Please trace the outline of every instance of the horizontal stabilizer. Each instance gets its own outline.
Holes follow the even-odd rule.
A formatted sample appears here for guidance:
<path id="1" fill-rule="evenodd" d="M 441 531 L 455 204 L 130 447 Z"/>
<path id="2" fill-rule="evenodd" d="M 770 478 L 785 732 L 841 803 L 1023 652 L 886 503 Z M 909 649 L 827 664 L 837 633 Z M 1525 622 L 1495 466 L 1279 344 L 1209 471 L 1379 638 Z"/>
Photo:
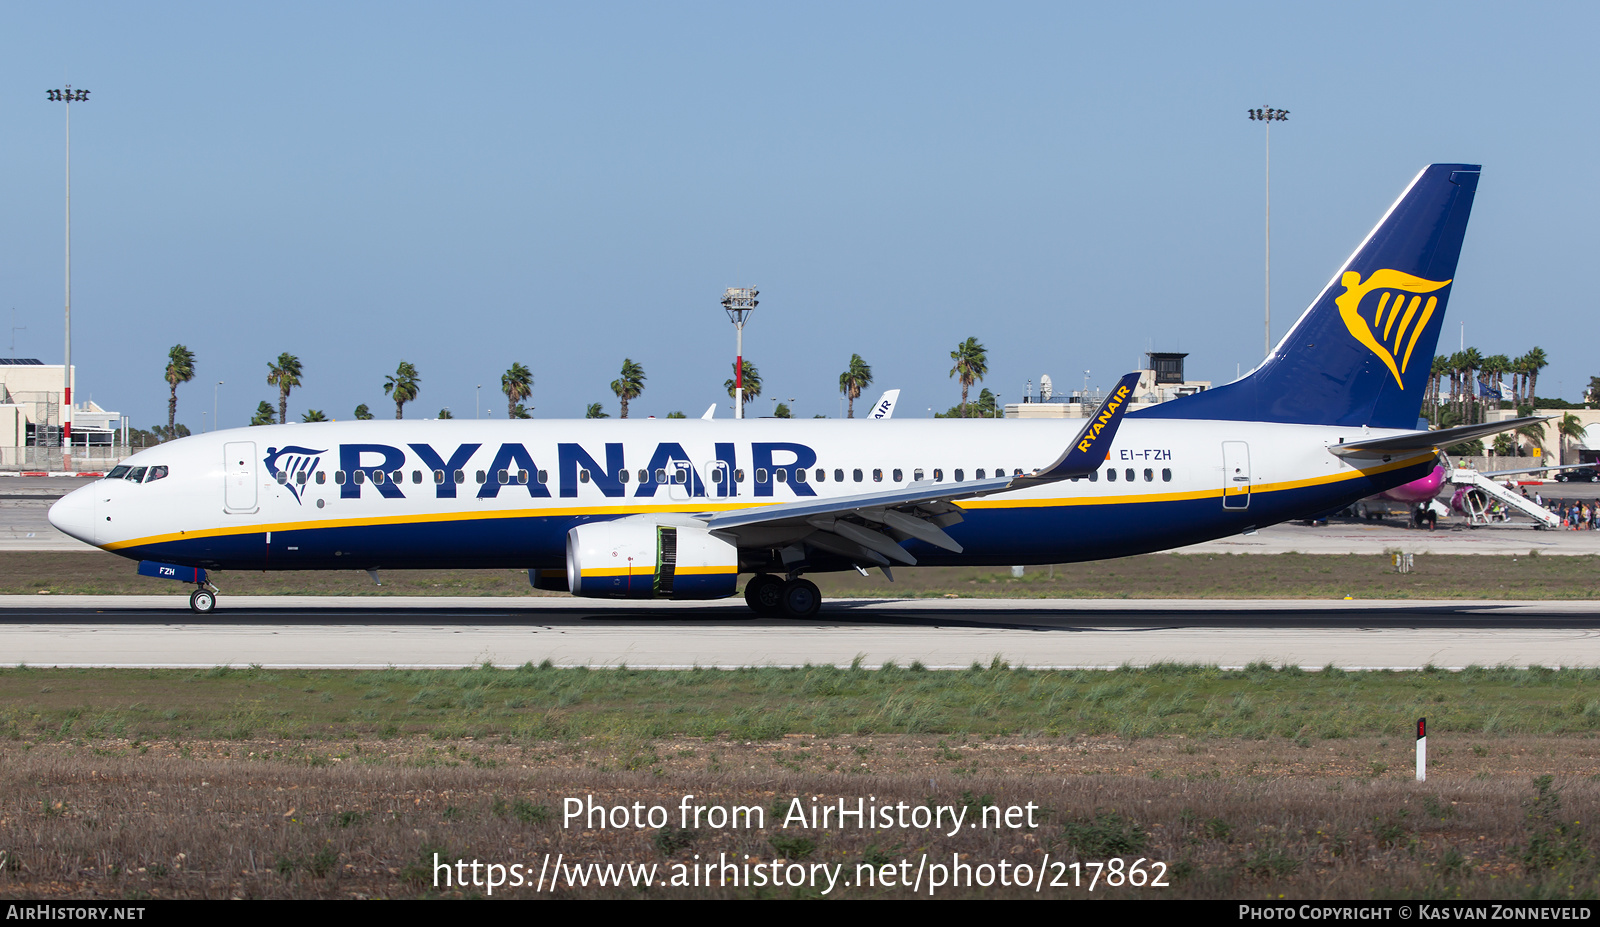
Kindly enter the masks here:
<path id="1" fill-rule="evenodd" d="M 1550 417 L 1531 416 L 1501 422 L 1470 425 L 1434 431 L 1422 431 L 1345 443 L 1328 447 L 1332 453 L 1342 456 L 1380 452 L 1418 451 L 1433 448 L 1439 448 L 1484 436 L 1517 429 L 1529 424 L 1545 420 Z"/>

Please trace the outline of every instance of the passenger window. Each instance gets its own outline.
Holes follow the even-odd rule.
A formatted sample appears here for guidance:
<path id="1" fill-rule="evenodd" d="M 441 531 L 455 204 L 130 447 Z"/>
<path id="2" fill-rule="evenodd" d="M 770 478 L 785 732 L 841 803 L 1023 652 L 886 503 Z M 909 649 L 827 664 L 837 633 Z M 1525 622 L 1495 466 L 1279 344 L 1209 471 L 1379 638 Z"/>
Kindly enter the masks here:
<path id="1" fill-rule="evenodd" d="M 308 476 L 305 471 L 299 471 L 296 475 L 295 480 L 297 484 L 302 486 L 306 484 Z M 152 473 L 151 479 L 156 479 L 161 478 L 156 476 Z"/>
<path id="2" fill-rule="evenodd" d="M 344 471 L 339 470 L 334 472 L 334 481 L 335 485 L 341 485 L 345 482 L 346 476 Z"/>
<path id="3" fill-rule="evenodd" d="M 660 484 L 663 484 L 667 482 L 667 478 L 665 469 L 657 469 L 655 472 L 655 481 Z"/>
<path id="4" fill-rule="evenodd" d="M 1162 482 L 1171 482 L 1172 478 L 1172 471 L 1168 468 L 1164 468 L 1162 471 Z"/>
<path id="5" fill-rule="evenodd" d="M 617 478 L 619 482 L 625 484 L 629 482 L 630 474 L 626 469 L 623 469 L 618 472 Z"/>
<path id="6" fill-rule="evenodd" d="M 540 484 L 544 484 L 548 482 L 548 470 L 540 469 L 537 474 L 537 479 Z"/>
<path id="7" fill-rule="evenodd" d="M 109 472 L 106 477 L 108 479 L 123 479 L 131 469 L 131 467 L 124 465 L 118 465 Z"/>
<path id="8" fill-rule="evenodd" d="M 146 477 L 145 482 L 152 482 L 164 478 L 168 475 L 168 467 L 164 466 L 156 466 L 150 467 Z M 304 483 L 304 473 L 301 474 L 300 482 Z"/>
<path id="9" fill-rule="evenodd" d="M 649 471 L 644 469 L 640 469 L 637 474 L 639 484 L 649 483 Z"/>
<path id="10" fill-rule="evenodd" d="M 795 482 L 802 483 L 806 482 L 807 474 L 806 470 L 798 468 L 794 472 L 794 478 Z"/>
<path id="11" fill-rule="evenodd" d="M 525 470 L 519 470 L 518 473 L 517 482 L 524 485 L 529 482 L 529 472 Z"/>
<path id="12" fill-rule="evenodd" d="M 476 482 L 479 484 L 485 484 L 487 480 L 487 476 L 486 471 L 478 470 L 475 474 Z"/>
<path id="13" fill-rule="evenodd" d="M 389 476 L 392 483 L 403 485 L 405 476 L 404 471 L 396 470 Z"/>
<path id="14" fill-rule="evenodd" d="M 764 468 L 758 468 L 755 472 L 755 482 L 762 485 L 768 481 L 768 471 Z"/>
<path id="15" fill-rule="evenodd" d="M 783 468 L 774 468 L 774 482 L 783 483 L 787 482 L 788 476 L 788 471 Z M 804 471 L 798 471 L 803 474 Z"/>
<path id="16" fill-rule="evenodd" d="M 1088 475 L 1090 482 L 1098 482 L 1098 470 L 1095 471 L 1091 471 Z"/>
<path id="17" fill-rule="evenodd" d="M 465 484 L 466 476 L 465 471 L 459 470 L 453 471 L 454 475 L 454 482 L 458 484 Z"/>
<path id="18" fill-rule="evenodd" d="M 326 483 L 326 471 L 318 471 L 316 474 L 315 481 L 318 485 L 322 485 Z"/>
<path id="19" fill-rule="evenodd" d="M 843 469 L 835 469 L 833 476 L 834 481 L 839 482 L 843 482 L 845 478 Z M 859 481 L 860 477 L 859 471 L 857 471 L 857 481 Z"/>
<path id="20" fill-rule="evenodd" d="M 873 482 L 883 482 L 883 473 L 882 469 L 873 469 Z"/>
<path id="21" fill-rule="evenodd" d="M 374 485 L 382 485 L 385 481 L 386 475 L 384 471 L 378 470 L 374 470 L 371 475 L 371 478 Z"/>
<path id="22" fill-rule="evenodd" d="M 433 471 L 433 479 L 436 484 L 443 484 L 445 481 L 445 471 L 437 469 Z"/>
<path id="23" fill-rule="evenodd" d="M 961 469 L 956 469 L 954 473 L 954 477 L 955 481 L 959 482 L 964 481 L 964 471 Z"/>
<path id="24" fill-rule="evenodd" d="M 590 472 L 586 469 L 580 469 L 578 472 L 580 482 L 586 484 L 590 482 Z"/>
<path id="25" fill-rule="evenodd" d="M 892 473 L 893 482 L 903 482 L 903 471 L 900 469 L 894 469 Z"/>
<path id="26" fill-rule="evenodd" d="M 412 484 L 421 484 L 423 481 L 422 471 L 418 470 L 414 470 L 412 474 Z"/>
<path id="27" fill-rule="evenodd" d="M 1154 478 L 1154 474 L 1152 469 L 1146 468 L 1143 472 L 1145 482 L 1153 482 Z"/>
<path id="28" fill-rule="evenodd" d="M 934 481 L 939 482 L 943 480 L 943 472 L 942 468 L 935 468 L 933 471 L 933 477 Z"/>
<path id="29" fill-rule="evenodd" d="M 677 469 L 674 473 L 674 482 L 681 485 L 687 483 L 688 477 L 688 471 L 684 469 Z"/>
<path id="30" fill-rule="evenodd" d="M 723 481 L 724 475 L 723 469 L 713 469 L 710 474 L 712 483 L 720 485 Z"/>
<path id="31" fill-rule="evenodd" d="M 1127 481 L 1132 482 L 1137 478 L 1133 468 L 1127 468 L 1124 472 L 1125 478 Z"/>
<path id="32" fill-rule="evenodd" d="M 1107 468 L 1107 480 L 1114 483 L 1117 479 L 1117 471 L 1113 468 Z"/>
<path id="33" fill-rule="evenodd" d="M 975 471 L 975 479 L 982 480 L 986 478 L 986 469 L 980 468 Z"/>
<path id="34" fill-rule="evenodd" d="M 148 468 L 146 467 L 135 467 L 127 474 L 126 479 L 136 483 L 141 482 Z"/>
<path id="35" fill-rule="evenodd" d="M 745 475 L 743 469 L 736 469 L 734 472 L 734 483 L 743 483 L 745 480 Z"/>
<path id="36" fill-rule="evenodd" d="M 863 481 L 863 470 L 858 468 L 853 470 L 852 475 L 853 481 L 858 483 Z"/>
<path id="37" fill-rule="evenodd" d="M 816 482 L 825 482 L 826 474 L 826 470 L 822 468 L 817 468 L 815 472 L 815 478 Z"/>
<path id="38" fill-rule="evenodd" d="M 361 485 L 365 483 L 365 473 L 361 470 L 356 470 L 351 473 L 354 484 Z"/>
<path id="39" fill-rule="evenodd" d="M 1023 470 L 1019 468 L 1013 471 L 1013 476 L 1019 476 L 1019 477 L 1023 475 Z"/>
<path id="40" fill-rule="evenodd" d="M 913 481 L 919 482 L 924 479 L 924 471 L 919 468 L 913 470 Z"/>

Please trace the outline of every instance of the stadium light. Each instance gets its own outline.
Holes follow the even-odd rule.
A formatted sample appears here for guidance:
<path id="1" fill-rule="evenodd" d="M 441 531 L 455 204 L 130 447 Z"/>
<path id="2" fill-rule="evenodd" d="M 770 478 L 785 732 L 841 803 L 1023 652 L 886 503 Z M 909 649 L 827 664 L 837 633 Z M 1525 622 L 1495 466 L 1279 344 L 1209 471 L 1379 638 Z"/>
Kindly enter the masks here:
<path id="1" fill-rule="evenodd" d="M 1286 122 L 1290 111 L 1265 107 L 1247 110 L 1249 120 L 1263 122 L 1266 129 L 1266 173 L 1265 254 L 1265 337 L 1264 358 L 1270 355 L 1272 348 L 1270 314 L 1270 125 L 1274 122 Z"/>
<path id="2" fill-rule="evenodd" d="M 732 287 L 726 289 L 720 304 L 736 328 L 735 394 L 735 419 L 744 418 L 744 401 L 742 381 L 742 332 L 746 318 L 751 311 L 759 305 L 755 297 L 760 294 L 754 287 Z"/>
<path id="3" fill-rule="evenodd" d="M 68 84 L 63 90 L 47 90 L 47 101 L 68 103 L 66 114 L 66 213 L 65 236 L 65 342 L 62 434 L 64 447 L 63 468 L 70 471 L 72 408 L 71 321 L 71 241 L 70 218 L 70 104 L 74 102 L 87 102 L 90 91 L 83 89 L 75 90 Z"/>

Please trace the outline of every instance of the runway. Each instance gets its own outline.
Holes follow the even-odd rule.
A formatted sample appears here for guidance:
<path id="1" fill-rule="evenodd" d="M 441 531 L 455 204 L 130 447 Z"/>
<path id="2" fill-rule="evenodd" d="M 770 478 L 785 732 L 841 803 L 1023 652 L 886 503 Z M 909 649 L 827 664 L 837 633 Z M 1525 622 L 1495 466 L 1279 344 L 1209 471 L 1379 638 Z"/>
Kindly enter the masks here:
<path id="1" fill-rule="evenodd" d="M 1036 668 L 1106 668 L 1172 662 L 1238 667 L 1257 661 L 1315 669 L 1331 664 L 1345 669 L 1491 666 L 1600 667 L 1600 602 L 1099 600 L 831 600 L 817 617 L 803 621 L 754 617 L 741 603 L 638 603 L 547 598 L 343 597 L 224 597 L 219 611 L 201 620 L 190 613 L 182 596 L 0 596 L 0 664 L 9 665 L 96 667 L 210 667 L 219 665 L 312 668 L 511 666 L 547 660 L 563 666 L 714 667 L 880 664 L 920 662 L 931 668 L 960 668 L 994 659 Z"/>

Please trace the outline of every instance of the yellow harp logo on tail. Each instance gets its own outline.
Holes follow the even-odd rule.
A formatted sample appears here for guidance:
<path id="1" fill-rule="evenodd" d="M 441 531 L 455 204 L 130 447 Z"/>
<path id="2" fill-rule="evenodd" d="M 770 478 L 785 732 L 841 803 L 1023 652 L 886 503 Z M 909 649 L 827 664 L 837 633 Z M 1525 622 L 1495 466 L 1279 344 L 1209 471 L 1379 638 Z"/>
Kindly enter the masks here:
<path id="1" fill-rule="evenodd" d="M 1335 299 L 1342 320 L 1353 337 L 1374 352 L 1386 365 L 1403 391 L 1403 376 L 1421 333 L 1426 327 L 1438 304 L 1438 296 L 1422 296 L 1446 287 L 1452 280 L 1431 281 L 1392 269 L 1378 269 L 1363 283 L 1358 272 L 1346 271 L 1340 279 L 1346 291 Z M 1364 301 L 1371 316 L 1370 322 L 1362 313 Z M 1376 300 L 1365 299 L 1372 294 L 1379 296 Z"/>

